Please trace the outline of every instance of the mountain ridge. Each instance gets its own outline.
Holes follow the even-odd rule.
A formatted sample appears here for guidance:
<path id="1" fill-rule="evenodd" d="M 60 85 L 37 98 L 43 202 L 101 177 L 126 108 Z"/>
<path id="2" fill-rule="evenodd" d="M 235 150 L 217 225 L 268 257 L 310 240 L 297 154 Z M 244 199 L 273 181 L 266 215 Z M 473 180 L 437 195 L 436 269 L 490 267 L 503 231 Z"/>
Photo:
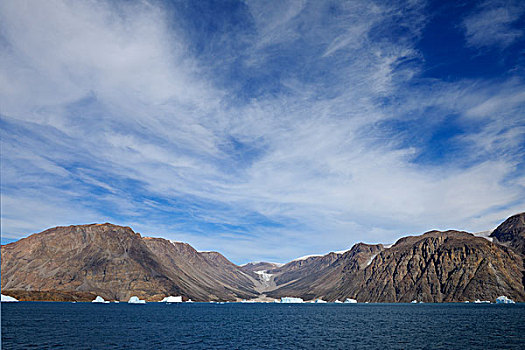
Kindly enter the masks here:
<path id="1" fill-rule="evenodd" d="M 429 302 L 457 301 L 494 298 L 500 295 L 507 295 L 518 301 L 525 301 L 525 268 L 524 261 L 525 213 L 519 213 L 508 218 L 490 233 L 489 239 L 466 232 L 453 230 L 443 231 L 432 230 L 419 235 L 402 237 L 392 245 L 356 243 L 350 250 L 292 260 L 285 265 L 263 262 L 253 263 L 237 266 L 218 252 L 199 252 L 187 243 L 170 241 L 163 238 L 145 237 L 128 227 L 107 223 L 53 227 L 2 247 L 2 289 L 29 300 L 39 299 L 52 300 L 84 300 L 96 294 L 111 300 L 124 300 L 133 294 L 152 301 L 175 294 L 199 301 L 234 301 L 244 299 L 268 300 L 285 296 L 297 296 L 307 300 L 321 298 L 331 301 L 349 297 L 368 302 L 406 302 L 414 299 Z"/>

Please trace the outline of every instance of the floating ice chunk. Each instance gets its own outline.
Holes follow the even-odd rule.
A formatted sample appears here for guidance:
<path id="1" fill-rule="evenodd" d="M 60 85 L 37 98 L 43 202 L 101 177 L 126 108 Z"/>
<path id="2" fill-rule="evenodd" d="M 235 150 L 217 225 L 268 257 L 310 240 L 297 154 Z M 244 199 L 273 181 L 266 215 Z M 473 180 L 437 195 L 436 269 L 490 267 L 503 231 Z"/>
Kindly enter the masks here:
<path id="1" fill-rule="evenodd" d="M 418 303 L 417 300 L 412 300 L 411 303 L 416 304 L 414 303 Z"/>
<path id="2" fill-rule="evenodd" d="M 18 300 L 16 298 L 9 296 L 1 294 L 1 302 L 18 302 Z"/>
<path id="3" fill-rule="evenodd" d="M 339 300 L 335 300 L 334 303 L 343 303 L 343 302 Z"/>
<path id="4" fill-rule="evenodd" d="M 144 300 L 139 299 L 137 296 L 133 296 L 129 299 L 128 303 L 131 304 L 144 304 L 147 302 Z"/>
<path id="5" fill-rule="evenodd" d="M 316 299 L 314 303 L 318 303 L 323 304 L 328 302 L 321 299 Z"/>
<path id="6" fill-rule="evenodd" d="M 189 303 L 193 303 L 194 302 L 190 299 L 187 299 L 189 300 L 185 302 Z"/>
<path id="7" fill-rule="evenodd" d="M 352 303 L 357 303 L 357 300 L 351 298 L 347 298 L 344 303 L 350 303 L 354 304 Z"/>
<path id="8" fill-rule="evenodd" d="M 168 296 L 161 300 L 160 302 L 171 303 L 181 303 L 182 301 L 182 296 Z"/>
<path id="9" fill-rule="evenodd" d="M 490 301 L 483 301 L 479 299 L 478 299 L 473 302 L 477 304 L 482 303 L 489 303 L 490 305 Z"/>
<path id="10" fill-rule="evenodd" d="M 103 304 L 110 303 L 109 301 L 105 301 L 101 296 L 97 296 L 92 302 L 93 303 Z"/>
<path id="11" fill-rule="evenodd" d="M 515 301 L 514 301 L 506 296 L 501 296 L 497 298 L 496 301 L 497 304 L 515 304 Z"/>
<path id="12" fill-rule="evenodd" d="M 280 302 L 283 303 L 302 303 L 304 302 L 302 298 L 294 297 L 282 297 Z"/>

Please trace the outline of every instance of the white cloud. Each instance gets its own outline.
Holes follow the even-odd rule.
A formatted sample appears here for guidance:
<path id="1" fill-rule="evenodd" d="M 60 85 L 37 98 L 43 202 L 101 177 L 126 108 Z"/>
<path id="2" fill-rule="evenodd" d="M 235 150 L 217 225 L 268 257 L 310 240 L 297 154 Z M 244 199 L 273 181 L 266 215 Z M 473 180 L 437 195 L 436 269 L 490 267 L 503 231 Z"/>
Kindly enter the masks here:
<path id="1" fill-rule="evenodd" d="M 100 2 L 3 2 L 0 23 L 7 47 L 1 58 L 0 81 L 14 82 L 10 88 L 1 88 L 2 112 L 10 126 L 3 130 L 2 231 L 21 236 L 56 224 L 112 221 L 134 227 L 139 232 L 187 241 L 201 250 L 218 250 L 238 262 L 268 259 L 282 261 L 310 253 L 344 249 L 359 241 L 390 243 L 402 235 L 437 228 L 460 228 L 478 231 L 489 228 L 509 214 L 523 203 L 523 176 L 516 176 L 515 150 L 520 139 L 519 112 L 523 105 L 523 82 L 424 81 L 425 88 L 412 89 L 405 81 L 418 73 L 418 66 L 398 67 L 403 60 L 420 58 L 414 44 L 425 20 L 420 3 L 408 8 L 397 5 L 371 6 L 365 1 L 342 6 L 340 18 L 322 18 L 322 3 L 291 2 L 262 8 L 258 1 L 247 4 L 256 24 L 244 56 L 234 51 L 224 62 L 241 57 L 239 64 L 251 74 L 261 73 L 281 51 L 270 49 L 280 45 L 309 50 L 301 55 L 286 57 L 294 63 L 280 77 L 284 92 L 262 94 L 242 103 L 228 89 L 228 81 L 218 83 L 203 67 L 210 63 L 190 54 L 184 33 L 169 26 L 163 9 L 141 3 L 110 5 Z M 400 135 L 387 136 L 377 128 L 385 120 L 419 118 L 421 123 L 434 122 L 423 113 L 427 107 L 455 113 L 472 123 L 483 121 L 478 129 L 456 139 L 472 146 L 472 155 L 462 155 L 460 161 L 428 165 L 415 164 L 414 159 L 425 150 L 406 142 Z M 368 34 L 377 24 L 405 26 L 410 34 L 405 40 L 375 42 Z M 402 103 L 384 106 L 378 99 L 396 97 Z M 325 74 L 303 77 L 318 69 Z M 299 72 L 294 71 L 296 64 L 304 64 Z"/>
<path id="2" fill-rule="evenodd" d="M 525 11 L 525 7 L 518 1 L 486 1 L 478 7 L 478 10 L 464 20 L 465 35 L 468 45 L 480 48 L 485 47 L 496 46 L 503 49 L 507 47 L 523 36 L 523 30 L 514 27 L 513 25 Z"/>

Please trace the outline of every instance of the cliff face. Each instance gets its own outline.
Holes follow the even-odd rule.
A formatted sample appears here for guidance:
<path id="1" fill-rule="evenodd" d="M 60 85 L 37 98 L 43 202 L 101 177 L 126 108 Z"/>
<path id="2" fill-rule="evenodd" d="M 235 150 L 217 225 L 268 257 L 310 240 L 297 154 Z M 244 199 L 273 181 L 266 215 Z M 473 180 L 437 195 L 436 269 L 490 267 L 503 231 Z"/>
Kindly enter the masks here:
<path id="1" fill-rule="evenodd" d="M 517 300 L 525 300 L 525 294 L 521 278 L 522 258 L 511 250 L 465 232 L 451 231 L 441 232 L 433 231 L 420 236 L 403 238 L 392 247 L 380 253 L 366 268 L 341 288 L 354 296 L 359 300 L 368 301 L 407 302 L 414 300 L 433 302 L 473 300 L 478 299 L 493 300 L 500 295 L 506 295 Z"/>
<path id="2" fill-rule="evenodd" d="M 53 228 L 2 247 L 2 290 L 91 292 L 111 300 L 127 300 L 132 294 L 150 300 L 159 300 L 166 295 L 180 295 L 197 300 L 219 299 L 228 300 L 254 295 L 250 279 L 231 263 L 208 258 L 187 245 L 179 243 L 175 244 L 163 239 L 151 239 L 143 238 L 129 228 L 108 224 L 100 225 L 85 225 Z M 210 281 L 208 277 L 218 275 L 218 269 L 230 278 L 216 278 Z M 243 282 L 239 290 L 235 284 L 238 280 Z M 234 285 L 227 284 L 230 280 Z"/>
<path id="3" fill-rule="evenodd" d="M 522 282 L 522 257 L 510 249 L 465 232 L 451 231 L 441 232 L 433 231 L 419 236 L 401 238 L 395 245 L 387 249 L 380 245 L 372 245 L 358 244 L 327 266 L 319 270 L 315 270 L 270 292 L 270 296 L 279 297 L 287 295 L 299 296 L 305 299 L 321 298 L 330 301 L 354 298 L 361 302 L 409 302 L 413 300 L 428 302 L 443 302 L 481 299 L 492 300 L 501 295 L 506 295 L 516 300 L 525 300 L 525 294 Z"/>

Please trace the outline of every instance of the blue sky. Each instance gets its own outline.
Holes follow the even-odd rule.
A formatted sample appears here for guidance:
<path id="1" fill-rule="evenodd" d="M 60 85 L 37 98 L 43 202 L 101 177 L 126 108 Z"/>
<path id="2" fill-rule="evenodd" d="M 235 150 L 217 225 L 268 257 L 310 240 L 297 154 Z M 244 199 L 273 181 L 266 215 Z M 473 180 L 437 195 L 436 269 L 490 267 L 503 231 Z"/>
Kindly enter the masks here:
<path id="1" fill-rule="evenodd" d="M 129 225 L 141 234 L 188 242 L 199 250 L 218 250 L 238 264 L 256 260 L 284 262 L 302 255 L 349 249 L 357 241 L 390 243 L 402 236 L 437 229 L 455 228 L 475 232 L 491 229 L 507 217 L 525 209 L 525 3 L 521 1 L 135 1 L 50 1 L 4 1 L 0 3 L 1 199 L 2 241 L 10 241 L 53 226 L 101 222 Z"/>

